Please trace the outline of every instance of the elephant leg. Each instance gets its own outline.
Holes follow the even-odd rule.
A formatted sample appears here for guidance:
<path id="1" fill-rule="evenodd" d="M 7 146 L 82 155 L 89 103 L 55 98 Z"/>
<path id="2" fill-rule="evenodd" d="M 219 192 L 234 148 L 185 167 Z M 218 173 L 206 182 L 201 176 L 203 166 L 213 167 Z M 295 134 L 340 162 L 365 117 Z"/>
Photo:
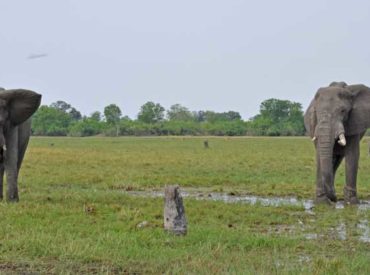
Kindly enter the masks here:
<path id="1" fill-rule="evenodd" d="M 358 204 L 359 202 L 357 195 L 357 187 L 356 187 L 358 167 L 359 157 L 360 152 L 359 147 L 360 140 L 361 136 L 358 135 L 351 137 L 346 147 L 346 155 L 345 153 L 346 164 L 345 168 L 346 172 L 346 184 L 344 188 L 344 198 L 346 203 L 353 204 Z"/>
<path id="2" fill-rule="evenodd" d="M 0 163 L 0 201 L 3 200 L 3 179 L 4 171 L 4 167 L 3 163 Z"/>
<path id="3" fill-rule="evenodd" d="M 337 155 L 333 157 L 333 168 L 335 174 L 342 161 L 344 157 L 343 155 Z"/>
<path id="4" fill-rule="evenodd" d="M 27 140 L 23 142 L 23 143 L 19 145 L 18 152 L 18 156 L 17 167 L 18 173 L 19 173 L 25 153 L 26 150 L 28 145 L 28 139 L 29 141 L 28 137 Z"/>
<path id="5" fill-rule="evenodd" d="M 22 125 L 18 127 L 18 160 L 17 164 L 18 172 L 19 172 L 25 153 L 29 142 L 31 130 L 31 120 L 29 119 L 26 121 L 25 121 Z"/>
<path id="6" fill-rule="evenodd" d="M 12 202 L 17 202 L 19 201 L 17 181 L 18 181 L 18 166 L 17 168 L 18 160 L 18 132 L 16 128 L 17 127 L 9 129 L 7 136 L 6 143 L 7 148 L 4 163 L 7 180 L 7 201 Z"/>
<path id="7" fill-rule="evenodd" d="M 330 185 L 325 185 L 322 181 L 321 170 L 319 158 L 319 156 L 317 153 L 317 157 L 316 180 L 316 202 L 320 203 L 324 202 L 327 203 L 336 202 L 337 200 L 334 183 L 334 178 Z M 342 154 L 333 154 L 333 171 L 334 177 L 336 172 L 344 157 Z"/>

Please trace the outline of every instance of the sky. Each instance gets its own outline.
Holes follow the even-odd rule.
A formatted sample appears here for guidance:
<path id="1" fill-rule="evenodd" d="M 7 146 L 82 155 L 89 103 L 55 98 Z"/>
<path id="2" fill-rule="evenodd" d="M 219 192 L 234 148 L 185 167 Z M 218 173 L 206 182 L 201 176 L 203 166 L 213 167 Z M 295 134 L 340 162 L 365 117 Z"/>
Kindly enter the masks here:
<path id="1" fill-rule="evenodd" d="M 167 109 L 172 105 L 178 103 L 192 110 L 238 111 L 245 120 L 259 113 L 259 106 L 262 101 L 271 98 L 285 99 L 302 103 L 304 110 L 319 87 L 325 86 L 334 81 L 345 81 L 350 84 L 361 83 L 370 86 L 370 0 L 312 0 L 308 1 L 286 0 L 263 0 L 255 1 L 243 0 L 125 0 L 0 0 L 0 86 L 7 88 L 25 88 L 37 91 L 43 95 L 42 104 L 48 105 L 58 100 L 66 101 L 87 116 L 97 110 L 102 112 L 104 107 L 112 103 L 117 104 L 125 115 L 135 118 L 141 106 L 148 101 L 159 103 Z"/>

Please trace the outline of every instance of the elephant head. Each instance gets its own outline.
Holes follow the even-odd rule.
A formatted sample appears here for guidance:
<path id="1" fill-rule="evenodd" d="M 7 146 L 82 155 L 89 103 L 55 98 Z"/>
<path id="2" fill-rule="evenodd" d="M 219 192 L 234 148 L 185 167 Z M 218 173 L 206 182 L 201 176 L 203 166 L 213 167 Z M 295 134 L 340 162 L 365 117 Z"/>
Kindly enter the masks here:
<path id="1" fill-rule="evenodd" d="M 347 142 L 346 139 L 350 136 L 363 134 L 370 125 L 370 89 L 364 85 L 348 85 L 344 82 L 333 82 L 327 87 L 319 89 L 306 112 L 304 116 L 305 128 L 315 143 L 317 152 L 317 159 L 320 170 L 320 180 L 325 189 L 334 188 L 333 151 L 337 147 L 345 147 Z M 331 193 L 331 190 L 326 190 L 326 193 Z"/>
<path id="2" fill-rule="evenodd" d="M 17 126 L 25 121 L 36 111 L 40 104 L 41 99 L 41 95 L 32 91 L 28 90 L 21 89 L 7 90 L 0 88 L 0 150 L 4 151 L 6 148 L 5 132 L 11 127 Z"/>

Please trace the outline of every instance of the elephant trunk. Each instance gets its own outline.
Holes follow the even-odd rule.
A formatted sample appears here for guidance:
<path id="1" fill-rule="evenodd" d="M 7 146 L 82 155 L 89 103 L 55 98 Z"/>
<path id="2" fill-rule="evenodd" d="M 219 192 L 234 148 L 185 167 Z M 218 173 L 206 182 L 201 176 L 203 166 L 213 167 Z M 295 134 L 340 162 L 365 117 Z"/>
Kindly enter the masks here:
<path id="1" fill-rule="evenodd" d="M 321 135 L 318 137 L 317 146 L 318 154 L 319 158 L 320 166 L 321 187 L 322 189 L 320 193 L 324 193 L 331 201 L 336 201 L 336 198 L 334 186 L 334 179 L 333 156 L 333 151 L 335 142 L 335 138 L 333 134 L 331 134 L 331 128 L 327 128 L 323 134 L 321 131 Z"/>

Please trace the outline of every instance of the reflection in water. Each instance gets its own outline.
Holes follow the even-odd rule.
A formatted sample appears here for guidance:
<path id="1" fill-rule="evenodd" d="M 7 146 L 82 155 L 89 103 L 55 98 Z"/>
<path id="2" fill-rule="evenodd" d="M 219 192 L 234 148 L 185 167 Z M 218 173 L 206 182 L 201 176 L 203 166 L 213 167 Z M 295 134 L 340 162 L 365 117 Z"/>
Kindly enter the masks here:
<path id="1" fill-rule="evenodd" d="M 368 243 L 370 243 L 370 231 L 368 223 L 368 220 L 361 220 L 359 224 L 357 226 L 359 229 L 363 231 L 363 233 L 360 237 L 360 241 Z"/>
<path id="2" fill-rule="evenodd" d="M 346 227 L 345 223 L 341 222 L 336 228 L 338 239 L 342 240 L 346 240 L 347 239 L 346 236 Z"/>
<path id="3" fill-rule="evenodd" d="M 190 192 L 182 191 L 181 193 L 182 197 L 187 197 L 196 199 L 201 200 L 222 201 L 226 203 L 245 203 L 254 205 L 255 204 L 260 204 L 264 206 L 272 206 L 276 207 L 281 206 L 303 206 L 306 211 L 311 212 L 314 207 L 314 203 L 313 200 L 300 200 L 294 197 L 265 197 L 246 195 L 231 195 L 229 194 L 212 192 L 205 194 L 201 192 Z M 128 195 L 148 197 L 164 197 L 164 193 L 157 191 L 126 191 Z M 370 201 L 361 201 L 361 204 L 358 206 L 359 210 L 370 210 Z M 345 205 L 343 201 L 336 202 L 336 209 L 343 209 Z"/>

